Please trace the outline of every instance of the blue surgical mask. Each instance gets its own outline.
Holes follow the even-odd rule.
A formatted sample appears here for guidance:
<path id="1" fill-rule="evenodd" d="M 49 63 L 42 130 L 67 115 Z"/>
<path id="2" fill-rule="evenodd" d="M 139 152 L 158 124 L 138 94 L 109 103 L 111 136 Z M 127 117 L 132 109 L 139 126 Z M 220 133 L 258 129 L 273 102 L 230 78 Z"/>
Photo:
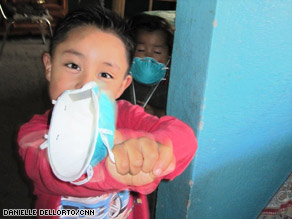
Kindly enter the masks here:
<path id="1" fill-rule="evenodd" d="M 134 80 L 143 84 L 150 85 L 155 84 L 159 82 L 164 79 L 166 72 L 167 68 L 164 63 L 160 63 L 154 59 L 150 57 L 138 58 L 140 57 L 135 57 L 132 64 L 130 71 L 131 74 Z"/>

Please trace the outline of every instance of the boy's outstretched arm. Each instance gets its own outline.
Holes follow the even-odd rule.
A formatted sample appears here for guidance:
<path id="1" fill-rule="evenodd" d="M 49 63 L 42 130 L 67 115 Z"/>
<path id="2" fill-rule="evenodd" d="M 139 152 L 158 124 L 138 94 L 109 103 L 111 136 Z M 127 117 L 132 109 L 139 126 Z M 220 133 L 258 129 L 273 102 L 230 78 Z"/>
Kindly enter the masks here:
<path id="1" fill-rule="evenodd" d="M 76 186 L 69 183 L 58 180 L 54 175 L 51 169 L 48 161 L 46 149 L 42 151 L 39 147 L 44 140 L 42 136 L 47 133 L 49 128 L 47 124 L 48 114 L 35 116 L 30 122 L 22 126 L 18 136 L 19 152 L 25 164 L 26 171 L 30 179 L 32 179 L 35 186 L 35 194 L 68 195 L 66 196 L 85 197 L 96 196 L 111 192 L 119 191 L 127 189 L 140 192 L 144 194 L 152 192 L 157 186 L 161 179 L 173 179 L 183 171 L 191 161 L 197 148 L 197 144 L 195 136 L 191 128 L 184 123 L 172 117 L 167 116 L 160 119 L 145 113 L 142 107 L 134 106 L 125 101 L 119 101 L 118 105 L 117 128 L 121 133 L 125 142 L 129 139 L 138 139 L 143 140 L 145 136 L 155 141 L 158 148 L 163 148 L 172 147 L 173 155 L 175 162 L 175 169 L 171 172 L 171 164 L 169 165 L 169 160 L 165 162 L 167 167 L 163 174 L 152 182 L 151 183 L 153 171 L 149 176 L 148 172 L 146 177 L 141 176 L 140 181 L 135 181 L 135 183 L 142 184 L 151 182 L 143 186 L 129 186 L 116 180 L 112 173 L 108 171 L 108 163 L 105 159 L 98 165 L 94 169 L 94 174 L 91 180 L 87 183 L 81 186 Z M 120 173 L 132 171 L 140 171 L 126 167 L 126 171 L 119 168 Z M 133 181 L 126 181 L 127 184 L 133 185 Z M 143 170 L 147 172 L 147 164 Z"/>

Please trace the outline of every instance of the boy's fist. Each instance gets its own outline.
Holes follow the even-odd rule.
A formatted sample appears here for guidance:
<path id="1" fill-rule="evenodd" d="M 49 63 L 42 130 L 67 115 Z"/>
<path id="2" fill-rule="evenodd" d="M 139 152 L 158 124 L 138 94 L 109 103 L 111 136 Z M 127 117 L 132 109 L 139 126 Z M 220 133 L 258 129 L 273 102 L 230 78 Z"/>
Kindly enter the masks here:
<path id="1" fill-rule="evenodd" d="M 123 140 L 122 135 L 117 130 L 115 137 L 115 144 L 113 148 L 113 152 L 115 157 L 115 164 L 108 159 L 107 160 L 107 166 L 109 171 L 114 178 L 123 183 L 127 185 L 135 185 L 133 186 L 145 185 L 154 181 L 158 177 L 163 176 L 173 171 L 175 167 L 175 161 L 172 148 L 172 145 L 170 141 L 166 144 L 161 144 L 152 139 L 148 137 L 135 138 Z"/>

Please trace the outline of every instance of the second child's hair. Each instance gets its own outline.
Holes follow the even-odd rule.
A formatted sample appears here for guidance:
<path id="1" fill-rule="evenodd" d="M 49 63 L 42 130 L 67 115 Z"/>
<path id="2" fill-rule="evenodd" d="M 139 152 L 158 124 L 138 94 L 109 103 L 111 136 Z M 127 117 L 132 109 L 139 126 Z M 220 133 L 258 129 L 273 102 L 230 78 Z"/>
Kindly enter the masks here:
<path id="1" fill-rule="evenodd" d="M 173 44 L 173 30 L 169 22 L 165 19 L 159 16 L 146 14 L 144 13 L 140 13 L 135 15 L 128 20 L 128 23 L 131 29 L 132 35 L 132 36 L 135 40 L 135 35 L 136 37 L 140 30 L 144 31 L 151 32 L 157 31 L 161 31 L 164 33 L 165 37 L 165 41 L 168 47 L 169 55 L 171 55 Z"/>
<path id="2" fill-rule="evenodd" d="M 49 50 L 51 56 L 53 57 L 56 46 L 66 40 L 70 31 L 76 28 L 90 25 L 95 27 L 103 31 L 107 32 L 112 33 L 122 40 L 124 44 L 126 49 L 126 53 L 129 66 L 131 65 L 134 54 L 134 45 L 127 25 L 123 18 L 122 18 L 114 12 L 102 7 L 89 7 L 78 9 L 72 12 L 67 14 L 62 20 L 60 20 L 55 29 L 53 38 L 51 40 Z"/>

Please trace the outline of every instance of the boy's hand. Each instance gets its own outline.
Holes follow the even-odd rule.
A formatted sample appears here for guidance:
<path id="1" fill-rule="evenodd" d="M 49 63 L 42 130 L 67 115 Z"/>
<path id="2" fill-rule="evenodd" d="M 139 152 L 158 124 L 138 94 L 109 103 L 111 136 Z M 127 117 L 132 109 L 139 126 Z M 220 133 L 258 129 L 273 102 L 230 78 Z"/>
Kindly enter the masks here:
<path id="1" fill-rule="evenodd" d="M 123 141 L 121 133 L 117 131 L 115 135 L 115 143 L 113 151 L 115 158 L 115 164 L 110 161 L 110 159 L 107 159 L 107 166 L 109 171 L 114 178 L 123 183 L 127 185 L 131 185 L 136 186 L 145 185 L 154 181 L 158 177 L 165 175 L 173 171 L 175 167 L 175 161 L 172 148 L 171 142 L 165 144 L 161 144 L 148 137 L 143 137 L 134 139 L 130 139 Z"/>

